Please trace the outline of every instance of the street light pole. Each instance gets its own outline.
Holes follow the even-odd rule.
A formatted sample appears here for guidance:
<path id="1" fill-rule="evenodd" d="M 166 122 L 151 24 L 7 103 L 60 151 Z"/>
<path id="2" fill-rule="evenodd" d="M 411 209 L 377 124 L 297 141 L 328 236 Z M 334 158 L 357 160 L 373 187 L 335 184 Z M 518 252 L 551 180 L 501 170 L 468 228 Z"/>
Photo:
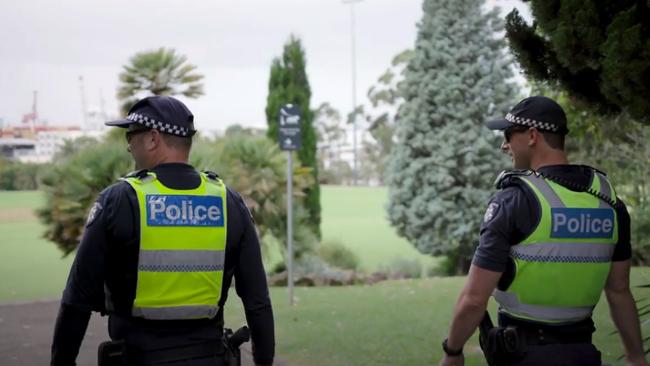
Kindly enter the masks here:
<path id="1" fill-rule="evenodd" d="M 357 105 L 356 95 L 357 97 L 356 88 L 356 45 L 355 22 L 355 14 L 354 10 L 355 4 L 364 0 L 343 0 L 343 3 L 350 5 L 351 29 L 351 58 L 352 80 L 352 114 L 353 136 L 353 184 L 356 186 L 358 182 L 358 176 L 357 131 L 356 111 Z"/>

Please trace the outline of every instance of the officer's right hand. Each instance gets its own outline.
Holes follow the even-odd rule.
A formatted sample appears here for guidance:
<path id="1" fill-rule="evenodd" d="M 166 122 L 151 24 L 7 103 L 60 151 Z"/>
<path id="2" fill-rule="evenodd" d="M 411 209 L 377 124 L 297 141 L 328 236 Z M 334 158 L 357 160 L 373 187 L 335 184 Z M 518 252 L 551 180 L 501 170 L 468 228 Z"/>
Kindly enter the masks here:
<path id="1" fill-rule="evenodd" d="M 439 366 L 464 366 L 464 355 L 454 356 L 449 356 L 445 354 L 442 360 L 440 361 Z"/>

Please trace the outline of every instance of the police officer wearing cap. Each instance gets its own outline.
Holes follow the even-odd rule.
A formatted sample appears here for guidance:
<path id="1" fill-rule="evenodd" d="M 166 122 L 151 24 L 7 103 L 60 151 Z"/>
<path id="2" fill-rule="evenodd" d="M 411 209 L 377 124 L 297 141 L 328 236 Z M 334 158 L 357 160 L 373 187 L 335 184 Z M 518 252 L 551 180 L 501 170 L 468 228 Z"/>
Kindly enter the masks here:
<path id="1" fill-rule="evenodd" d="M 123 351 L 130 365 L 223 365 L 223 308 L 233 276 L 237 294 L 241 297 L 251 332 L 255 364 L 272 365 L 274 355 L 274 328 L 272 310 L 254 222 L 240 195 L 226 186 L 215 173 L 199 172 L 187 163 L 194 133 L 193 116 L 184 104 L 171 97 L 154 95 L 134 104 L 126 118 L 105 124 L 125 128 L 128 147 L 138 170 L 103 191 L 92 208 L 63 295 L 54 333 L 51 365 L 74 365 L 92 311 L 109 314 L 108 326 L 111 339 L 124 346 Z"/>
<path id="2" fill-rule="evenodd" d="M 612 318 L 623 343 L 627 365 L 647 365 L 644 355 L 637 311 L 629 286 L 630 259 L 631 255 L 629 214 L 605 174 L 589 166 L 569 164 L 564 149 L 564 139 L 568 131 L 565 113 L 554 100 L 541 96 L 533 96 L 522 100 L 503 118 L 488 122 L 488 129 L 503 131 L 504 140 L 500 148 L 512 158 L 515 170 L 502 173 L 496 183 L 498 191 L 489 201 L 480 230 L 480 238 L 465 286 L 459 297 L 447 338 L 443 343 L 443 358 L 439 365 L 464 365 L 463 347 L 484 318 L 489 296 L 493 295 L 499 306 L 497 339 L 508 329 L 508 348 L 498 341 L 489 346 L 500 353 L 485 352 L 499 365 L 601 365 L 601 355 L 592 343 L 591 337 L 595 329 L 591 313 L 604 289 Z"/>

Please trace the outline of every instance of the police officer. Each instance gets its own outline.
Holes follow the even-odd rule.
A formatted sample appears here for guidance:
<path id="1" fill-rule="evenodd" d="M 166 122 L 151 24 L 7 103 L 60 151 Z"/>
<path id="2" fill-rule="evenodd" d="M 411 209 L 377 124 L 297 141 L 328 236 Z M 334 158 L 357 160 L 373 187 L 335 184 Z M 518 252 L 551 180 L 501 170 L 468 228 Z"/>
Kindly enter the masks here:
<path id="1" fill-rule="evenodd" d="M 64 291 L 54 333 L 51 365 L 74 365 L 92 311 L 107 313 L 109 333 L 112 340 L 120 341 L 131 365 L 222 365 L 224 350 L 220 341 L 223 330 L 223 307 L 234 275 L 237 294 L 241 297 L 251 332 L 255 364 L 272 365 L 274 354 L 274 328 L 272 310 L 254 222 L 240 195 L 227 187 L 213 172 L 200 173 L 187 163 L 194 133 L 193 116 L 184 104 L 172 97 L 156 96 L 143 99 L 134 105 L 125 119 L 109 122 L 105 124 L 125 128 L 129 151 L 134 158 L 137 171 L 104 190 L 90 211 L 83 236 Z"/>
<path id="2" fill-rule="evenodd" d="M 502 131 L 505 139 L 500 148 L 513 159 L 515 170 L 501 175 L 497 182 L 498 191 L 489 202 L 481 227 L 479 241 L 465 286 L 459 297 L 447 339 L 443 343 L 444 354 L 440 365 L 464 365 L 463 346 L 474 332 L 484 316 L 489 297 L 492 293 L 499 306 L 498 320 L 501 327 L 516 327 L 517 339 L 522 343 L 518 349 L 499 360 L 498 365 L 601 365 L 601 356 L 590 340 L 594 329 L 592 312 L 604 288 L 614 323 L 620 334 L 628 365 L 646 365 L 635 303 L 629 288 L 630 259 L 631 255 L 629 214 L 603 172 L 587 166 L 569 164 L 564 149 L 565 136 L 568 132 L 565 113 L 555 101 L 540 95 L 523 99 L 504 118 L 486 123 L 490 129 Z"/>

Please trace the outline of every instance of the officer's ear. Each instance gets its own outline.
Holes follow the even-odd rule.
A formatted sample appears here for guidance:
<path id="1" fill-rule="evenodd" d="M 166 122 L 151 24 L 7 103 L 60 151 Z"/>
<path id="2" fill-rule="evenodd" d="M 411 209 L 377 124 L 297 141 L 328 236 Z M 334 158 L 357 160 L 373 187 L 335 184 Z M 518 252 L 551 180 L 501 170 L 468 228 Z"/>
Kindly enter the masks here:
<path id="1" fill-rule="evenodd" d="M 532 127 L 526 131 L 526 132 L 528 136 L 528 147 L 532 147 L 539 143 L 540 136 L 541 134 L 536 128 Z"/>
<path id="2" fill-rule="evenodd" d="M 159 131 L 152 129 L 148 135 L 145 139 L 144 144 L 145 148 L 150 151 L 156 149 L 159 145 L 160 147 L 162 137 Z"/>

